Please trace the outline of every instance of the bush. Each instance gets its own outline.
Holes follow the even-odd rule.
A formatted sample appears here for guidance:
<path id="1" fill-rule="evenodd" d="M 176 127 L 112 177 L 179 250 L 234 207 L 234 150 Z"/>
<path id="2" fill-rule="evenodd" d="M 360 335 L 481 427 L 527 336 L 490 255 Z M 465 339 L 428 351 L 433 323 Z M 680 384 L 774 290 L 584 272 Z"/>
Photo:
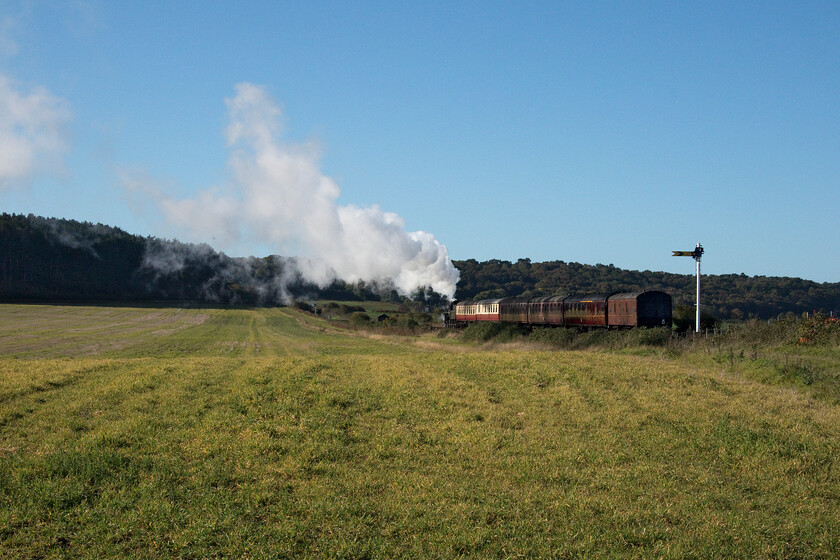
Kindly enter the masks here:
<path id="1" fill-rule="evenodd" d="M 573 342 L 577 334 L 574 329 L 564 328 L 555 328 L 550 327 L 546 328 L 535 328 L 530 335 L 531 340 L 537 341 L 565 348 L 569 348 Z"/>
<path id="2" fill-rule="evenodd" d="M 568 349 L 582 349 L 596 347 L 616 349 L 649 346 L 664 347 L 670 343 L 672 336 L 671 330 L 664 328 L 637 328 L 625 331 L 609 331 L 605 329 L 594 329 L 590 331 L 582 332 L 572 328 L 559 328 L 540 328 L 534 329 L 530 336 L 530 340 L 537 341 Z"/>
<path id="3" fill-rule="evenodd" d="M 345 304 L 341 304 L 337 307 L 339 308 L 339 313 L 346 315 L 351 314 L 360 313 L 358 312 L 364 313 L 365 309 L 360 306 L 354 306 Z"/>
<path id="4" fill-rule="evenodd" d="M 611 333 L 604 329 L 598 329 L 580 333 L 576 338 L 573 348 L 582 349 L 598 346 L 609 346 L 609 343 L 616 338 L 610 335 L 616 334 L 618 333 Z"/>
<path id="5" fill-rule="evenodd" d="M 835 317 L 829 317 L 818 313 L 810 317 L 803 319 L 799 325 L 799 335 L 798 344 L 824 346 L 840 344 L 840 324 Z"/>
<path id="6" fill-rule="evenodd" d="M 398 317 L 396 321 L 398 325 L 405 328 L 412 329 L 417 328 L 419 325 L 418 321 L 414 318 L 412 314 L 403 314 Z"/>
<path id="7" fill-rule="evenodd" d="M 525 332 L 522 328 L 517 325 L 489 322 L 477 322 L 469 325 L 464 331 L 463 339 L 480 342 L 484 342 L 492 340 L 496 342 L 508 342 L 523 337 Z"/>
<path id="8" fill-rule="evenodd" d="M 355 326 L 359 326 L 366 325 L 370 324 L 371 320 L 367 314 L 362 311 L 355 311 L 350 317 L 350 323 Z"/>
<path id="9" fill-rule="evenodd" d="M 694 307 L 684 306 L 678 306 L 673 309 L 672 324 L 674 330 L 681 333 L 691 331 L 695 331 L 696 315 L 696 311 Z M 700 330 L 702 331 L 715 329 L 719 322 L 717 319 L 706 310 L 701 308 L 700 325 Z"/>
<path id="10" fill-rule="evenodd" d="M 294 308 L 300 310 L 310 313 L 316 313 L 315 307 L 305 302 L 301 301 L 296 301 L 292 304 Z"/>
<path id="11" fill-rule="evenodd" d="M 628 346 L 653 346 L 660 347 L 668 345 L 672 338 L 672 332 L 668 328 L 637 328 L 628 332 L 625 337 L 625 344 Z"/>

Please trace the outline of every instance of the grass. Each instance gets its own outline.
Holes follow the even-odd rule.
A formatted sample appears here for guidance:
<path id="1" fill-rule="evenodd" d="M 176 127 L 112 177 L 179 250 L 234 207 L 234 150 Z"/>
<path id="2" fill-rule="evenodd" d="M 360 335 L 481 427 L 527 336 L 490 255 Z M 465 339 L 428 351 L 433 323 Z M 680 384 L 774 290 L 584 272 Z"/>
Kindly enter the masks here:
<path id="1" fill-rule="evenodd" d="M 714 349 L 643 355 L 621 352 L 535 350 L 511 345 L 490 349 L 436 336 L 390 338 L 336 330 L 319 318 L 285 309 L 199 310 L 149 309 L 28 306 L 1 306 L 0 321 L 0 558 L 130 557 L 145 558 L 561 558 L 565 557 L 762 558 L 836 558 L 840 553 L 840 475 L 836 459 L 840 445 L 840 405 L 813 395 L 812 386 L 768 381 L 720 362 Z"/>
<path id="2" fill-rule="evenodd" d="M 611 331 L 596 329 L 587 332 L 561 328 L 537 328 L 530 330 L 518 326 L 492 323 L 474 323 L 465 328 L 460 340 L 490 349 L 502 344 L 513 344 L 526 348 L 550 348 L 560 350 L 592 350 L 611 353 L 655 356 L 666 359 L 681 359 L 692 364 L 703 363 L 706 368 L 719 368 L 769 384 L 807 388 L 810 395 L 840 405 L 840 369 L 837 365 L 840 354 L 840 321 L 817 314 L 809 317 L 768 321 L 755 320 L 727 325 L 711 335 L 690 333 L 679 335 L 668 329 L 660 328 Z"/>

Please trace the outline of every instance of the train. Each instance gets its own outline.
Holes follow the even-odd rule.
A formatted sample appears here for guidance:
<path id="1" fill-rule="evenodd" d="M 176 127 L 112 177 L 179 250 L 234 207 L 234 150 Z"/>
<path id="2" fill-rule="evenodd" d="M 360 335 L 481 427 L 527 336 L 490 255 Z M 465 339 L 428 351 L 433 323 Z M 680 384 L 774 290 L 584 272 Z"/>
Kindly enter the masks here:
<path id="1" fill-rule="evenodd" d="M 471 323 L 484 321 L 517 324 L 527 326 L 552 326 L 575 327 L 581 329 L 605 328 L 670 327 L 672 322 L 672 297 L 663 291 L 649 290 L 648 291 L 522 298 L 514 297 L 453 302 L 445 322 L 451 326 L 465 326 Z"/>

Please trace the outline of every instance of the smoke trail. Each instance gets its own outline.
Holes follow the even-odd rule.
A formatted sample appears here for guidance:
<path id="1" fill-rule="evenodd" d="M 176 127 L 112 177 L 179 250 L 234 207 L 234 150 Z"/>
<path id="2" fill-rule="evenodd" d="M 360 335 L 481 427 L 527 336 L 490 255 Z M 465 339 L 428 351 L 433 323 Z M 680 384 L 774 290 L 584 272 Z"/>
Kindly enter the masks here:
<path id="1" fill-rule="evenodd" d="M 207 244 L 190 244 L 156 238 L 147 239 L 139 276 L 149 281 L 146 287 L 147 292 L 165 298 L 195 299 L 214 302 L 256 304 L 290 303 L 297 296 L 305 295 L 307 286 L 301 277 L 298 268 L 293 260 L 275 256 L 260 259 L 255 257 L 233 258 L 216 251 Z"/>
<path id="2" fill-rule="evenodd" d="M 366 208 L 337 205 L 340 190 L 336 182 L 322 174 L 319 165 L 320 152 L 314 143 L 285 144 L 280 141 L 280 110 L 263 87 L 247 83 L 236 85 L 236 95 L 226 101 L 230 119 L 226 134 L 231 153 L 229 159 L 232 180 L 226 189 L 207 189 L 188 199 L 175 199 L 156 189 L 144 189 L 154 193 L 162 211 L 169 222 L 189 231 L 192 236 L 203 240 L 213 236 L 222 244 L 243 241 L 269 242 L 279 252 L 301 252 L 297 265 L 306 279 L 323 287 L 337 278 L 350 282 L 364 281 L 392 286 L 404 294 L 411 294 L 418 286 L 431 286 L 436 292 L 452 298 L 460 274 L 452 264 L 447 251 L 431 234 L 422 231 L 406 232 L 403 218 L 374 206 Z"/>

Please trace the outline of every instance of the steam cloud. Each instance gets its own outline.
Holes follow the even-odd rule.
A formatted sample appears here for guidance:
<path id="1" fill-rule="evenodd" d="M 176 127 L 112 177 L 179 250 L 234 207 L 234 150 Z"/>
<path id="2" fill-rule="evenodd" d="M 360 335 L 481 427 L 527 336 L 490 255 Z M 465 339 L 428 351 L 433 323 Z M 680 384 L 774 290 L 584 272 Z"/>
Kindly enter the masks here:
<path id="1" fill-rule="evenodd" d="M 322 287 L 337 279 L 355 283 L 361 280 L 392 287 L 407 295 L 421 286 L 430 286 L 435 291 L 450 298 L 454 296 L 459 273 L 452 264 L 446 249 L 429 232 L 405 232 L 405 221 L 396 214 L 382 211 L 378 206 L 364 208 L 351 205 L 341 206 L 336 203 L 341 191 L 335 182 L 320 172 L 318 147 L 312 143 L 284 144 L 279 140 L 281 111 L 262 86 L 245 83 L 236 85 L 236 96 L 226 100 L 230 122 L 226 131 L 232 180 L 226 189 L 206 189 L 189 199 L 176 199 L 147 184 L 142 189 L 153 194 L 167 221 L 188 231 L 192 237 L 206 240 L 212 237 L 223 245 L 246 240 L 269 243 L 279 251 L 300 251 L 303 258 L 296 259 L 300 273 L 308 280 Z"/>
<path id="2" fill-rule="evenodd" d="M 65 129 L 71 117 L 71 113 L 65 101 L 53 95 L 44 88 L 37 88 L 30 92 L 23 91 L 18 83 L 4 75 L 0 74 L 0 190 L 18 184 L 23 185 L 29 182 L 34 175 L 45 172 L 56 171 L 61 168 L 61 158 L 68 148 Z"/>

